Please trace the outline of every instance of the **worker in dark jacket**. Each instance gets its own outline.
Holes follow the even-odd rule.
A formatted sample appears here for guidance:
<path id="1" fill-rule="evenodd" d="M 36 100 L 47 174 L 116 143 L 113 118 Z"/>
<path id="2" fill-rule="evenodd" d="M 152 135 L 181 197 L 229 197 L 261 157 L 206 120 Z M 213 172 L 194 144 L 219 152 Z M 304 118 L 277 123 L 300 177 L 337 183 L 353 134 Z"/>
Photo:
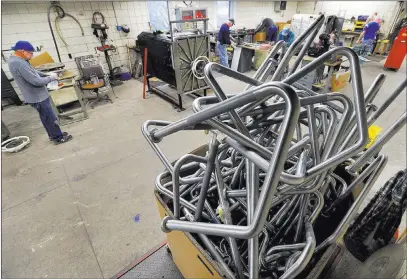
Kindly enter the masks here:
<path id="1" fill-rule="evenodd" d="M 228 61 L 227 50 L 227 45 L 231 45 L 230 36 L 230 27 L 234 25 L 235 23 L 234 19 L 229 19 L 226 23 L 222 24 L 222 25 L 219 31 L 217 41 L 217 47 L 219 55 L 220 60 L 220 64 L 226 67 L 229 67 Z"/>
<path id="2" fill-rule="evenodd" d="M 273 44 L 277 41 L 278 31 L 278 29 L 274 22 L 271 18 L 264 18 L 260 21 L 262 22 L 256 27 L 255 32 L 255 33 L 264 32 L 266 33 L 266 39 L 264 39 L 272 44 Z"/>
<path id="3" fill-rule="evenodd" d="M 266 41 L 270 42 L 271 44 L 275 44 L 277 40 L 278 32 L 278 28 L 274 23 L 272 20 L 271 23 L 268 27 L 266 32 Z"/>
<path id="4" fill-rule="evenodd" d="M 8 63 L 10 71 L 20 90 L 24 97 L 25 103 L 29 104 L 38 111 L 41 120 L 44 127 L 47 132 L 50 139 L 56 144 L 64 143 L 72 139 L 72 136 L 62 132 L 57 122 L 57 119 L 52 108 L 49 98 L 49 94 L 46 85 L 51 82 L 57 80 L 56 76 L 49 76 L 34 69 L 28 61 L 33 57 L 34 48 L 28 41 L 18 41 L 12 49 L 16 52 L 9 59 Z"/>

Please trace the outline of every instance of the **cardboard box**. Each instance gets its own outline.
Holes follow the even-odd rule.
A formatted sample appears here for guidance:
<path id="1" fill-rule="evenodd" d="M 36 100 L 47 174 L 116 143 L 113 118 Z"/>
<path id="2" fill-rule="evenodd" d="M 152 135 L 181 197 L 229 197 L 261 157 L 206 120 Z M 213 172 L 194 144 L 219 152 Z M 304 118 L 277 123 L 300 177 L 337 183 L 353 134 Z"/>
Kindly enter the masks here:
<path id="1" fill-rule="evenodd" d="M 333 73 L 332 78 L 331 88 L 333 92 L 337 92 L 341 89 L 345 87 L 348 83 L 350 78 L 350 71 L 345 71 L 347 72 L 339 72 Z"/>

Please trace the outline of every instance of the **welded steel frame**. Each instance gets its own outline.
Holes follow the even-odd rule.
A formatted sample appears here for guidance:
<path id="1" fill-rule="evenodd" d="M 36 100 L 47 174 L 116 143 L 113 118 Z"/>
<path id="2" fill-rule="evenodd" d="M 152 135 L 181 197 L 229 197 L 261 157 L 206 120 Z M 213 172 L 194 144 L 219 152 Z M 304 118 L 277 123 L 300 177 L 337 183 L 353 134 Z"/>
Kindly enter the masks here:
<path id="1" fill-rule="evenodd" d="M 197 79 L 191 70 L 193 61 L 198 57 L 203 56 L 210 58 L 210 38 L 207 29 L 208 18 L 203 19 L 181 20 L 169 21 L 170 26 L 171 54 L 172 66 L 175 72 L 177 99 L 157 87 L 152 87 L 148 76 L 147 80 L 149 91 L 153 92 L 172 104 L 180 110 L 184 110 L 182 99 L 182 95 L 191 95 L 195 97 L 201 97 L 198 93 L 203 91 L 203 95 L 206 96 L 207 90 L 210 88 L 203 79 Z M 180 37 L 174 36 L 173 29 L 173 24 L 182 23 L 186 23 L 188 22 L 203 22 L 204 29 L 202 34 L 179 36 Z M 187 41 L 187 50 L 182 46 L 183 41 Z M 190 91 L 185 88 L 190 82 L 191 86 Z M 191 43 L 195 42 L 193 49 L 191 49 Z M 183 71 L 189 68 L 189 70 L 183 74 Z M 195 48 L 198 43 L 199 45 L 198 49 Z M 185 55 L 180 55 L 181 52 Z M 201 43 L 198 42 L 200 39 Z"/>

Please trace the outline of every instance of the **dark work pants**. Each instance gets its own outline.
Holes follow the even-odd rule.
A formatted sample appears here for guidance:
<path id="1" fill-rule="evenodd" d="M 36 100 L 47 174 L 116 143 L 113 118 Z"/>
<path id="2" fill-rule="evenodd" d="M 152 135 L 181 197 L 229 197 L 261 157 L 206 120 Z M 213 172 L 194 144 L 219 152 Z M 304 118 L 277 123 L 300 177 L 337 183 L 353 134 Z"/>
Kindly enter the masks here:
<path id="1" fill-rule="evenodd" d="M 29 104 L 33 107 L 38 111 L 41 121 L 51 140 L 57 140 L 62 138 L 63 134 L 58 124 L 57 119 L 52 108 L 49 98 L 47 98 L 47 99 L 43 101 L 38 103 L 35 103 Z"/>

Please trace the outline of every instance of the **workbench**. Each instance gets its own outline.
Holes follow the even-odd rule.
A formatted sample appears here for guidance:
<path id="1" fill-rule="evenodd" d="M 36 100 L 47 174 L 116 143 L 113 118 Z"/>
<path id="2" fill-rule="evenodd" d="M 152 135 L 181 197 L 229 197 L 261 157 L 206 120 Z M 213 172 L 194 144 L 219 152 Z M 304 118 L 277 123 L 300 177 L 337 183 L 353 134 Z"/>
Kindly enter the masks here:
<path id="1" fill-rule="evenodd" d="M 76 80 L 75 82 L 76 75 L 70 71 L 64 69 L 65 65 L 60 62 L 55 62 L 47 52 L 45 52 L 29 61 L 36 70 L 46 73 L 52 72 L 58 74 L 58 83 L 63 83 L 54 90 L 48 89 L 50 96 L 50 102 L 58 121 L 61 126 L 65 125 L 88 118 L 88 114 L 86 108 L 86 104 L 84 104 L 84 97 L 81 90 L 75 86 Z M 79 100 L 80 109 L 76 109 L 66 112 L 62 112 L 58 108 L 72 103 Z M 83 113 L 83 117 L 75 119 L 70 116 L 80 113 Z"/>
<path id="2" fill-rule="evenodd" d="M 239 46 L 234 46 L 233 56 L 231 66 L 230 68 L 235 71 L 237 71 L 243 73 L 250 71 L 252 67 L 252 59 L 254 55 L 255 48 L 249 46 L 241 45 L 237 45 Z"/>
<path id="3" fill-rule="evenodd" d="M 361 32 L 349 31 L 342 31 L 340 37 L 341 40 L 341 37 L 344 38 L 343 43 L 344 41 L 344 46 L 351 47 L 352 47 L 355 41 L 355 37 L 356 39 L 360 37 Z M 350 39 L 350 43 L 345 45 L 346 39 Z"/>
<path id="4" fill-rule="evenodd" d="M 264 60 L 273 47 L 270 47 L 270 49 L 260 49 L 261 44 L 255 43 L 244 43 L 235 46 L 235 50 L 237 49 L 236 56 L 234 51 L 233 59 L 238 59 L 239 62 L 238 67 L 234 67 L 233 60 L 231 69 L 236 70 L 240 72 L 245 72 L 249 71 L 253 68 L 252 63 L 256 70 L 261 64 Z M 241 49 L 239 56 L 239 48 Z M 252 62 L 254 56 L 254 64 Z"/>
<path id="5" fill-rule="evenodd" d="M 250 71 L 252 68 L 252 61 L 256 51 L 259 50 L 260 44 L 243 42 L 242 44 L 233 45 L 233 54 L 231 66 L 230 68 L 233 70 L 244 73 Z M 214 44 L 214 49 L 216 49 L 216 41 L 212 39 L 211 38 L 210 42 L 213 46 Z"/>
<path id="6" fill-rule="evenodd" d="M 50 98 L 51 105 L 57 117 L 59 124 L 62 126 L 75 122 L 88 118 L 88 114 L 84 100 L 85 98 L 81 90 L 77 86 L 75 78 L 73 78 L 68 81 L 68 80 L 57 90 L 49 90 Z M 60 112 L 58 107 L 72 103 L 78 101 L 80 105 L 80 108 L 71 110 L 67 112 Z M 73 115 L 83 113 L 83 117 L 75 119 L 71 117 Z"/>

